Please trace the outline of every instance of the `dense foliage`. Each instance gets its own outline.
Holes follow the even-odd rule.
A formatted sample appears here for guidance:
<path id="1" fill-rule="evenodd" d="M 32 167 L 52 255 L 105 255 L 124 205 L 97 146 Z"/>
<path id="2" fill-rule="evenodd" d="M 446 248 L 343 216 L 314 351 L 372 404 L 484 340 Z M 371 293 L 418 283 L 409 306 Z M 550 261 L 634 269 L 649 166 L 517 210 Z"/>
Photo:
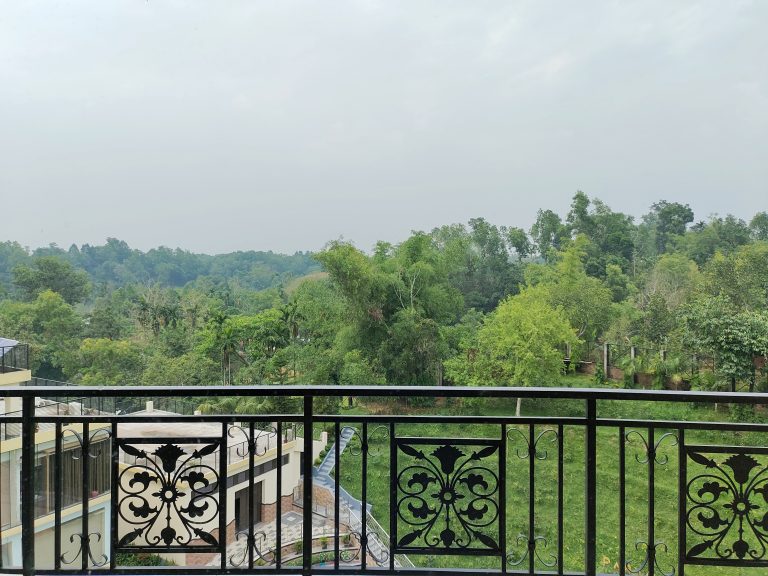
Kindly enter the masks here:
<path id="1" fill-rule="evenodd" d="M 143 253 L 114 238 L 102 246 L 49 247 L 30 251 L 13 242 L 0 243 L 0 334 L 32 344 L 33 370 L 41 376 L 90 384 L 254 384 L 269 383 L 543 385 L 557 381 L 565 357 L 587 359 L 597 343 L 604 341 L 645 351 L 623 365 L 627 373 L 642 371 L 679 380 L 707 389 L 737 384 L 765 389 L 765 358 L 768 353 L 768 212 L 757 213 L 749 223 L 730 215 L 697 222 L 691 206 L 661 200 L 637 221 L 578 191 L 566 211 L 540 210 L 529 230 L 494 225 L 481 218 L 415 233 L 397 245 L 379 242 L 369 254 L 344 241 L 331 242 L 320 253 L 288 256 L 256 251 L 210 256 L 162 248 Z"/>

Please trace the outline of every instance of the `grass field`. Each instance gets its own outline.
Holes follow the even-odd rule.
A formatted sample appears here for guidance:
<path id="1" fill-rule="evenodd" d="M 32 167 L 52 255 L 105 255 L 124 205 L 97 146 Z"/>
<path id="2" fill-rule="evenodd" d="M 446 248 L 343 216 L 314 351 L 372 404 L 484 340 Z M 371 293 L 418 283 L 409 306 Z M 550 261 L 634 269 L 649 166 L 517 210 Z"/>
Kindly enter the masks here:
<path id="1" fill-rule="evenodd" d="M 600 428 L 597 435 L 598 531 L 597 559 L 599 572 L 617 573 L 619 564 L 619 431 L 614 428 Z M 585 434 L 581 426 L 565 426 L 563 435 L 564 497 L 564 567 L 566 571 L 583 571 L 584 562 L 585 456 Z M 665 573 L 676 567 L 677 536 L 678 453 L 673 438 L 667 437 L 660 447 L 659 458 L 664 464 L 655 465 L 656 542 L 665 542 L 669 553 L 659 550 L 658 564 Z M 626 445 L 626 560 L 637 570 L 645 554 L 643 546 L 635 551 L 635 543 L 647 540 L 648 506 L 648 465 L 637 461 L 645 456 L 644 446 L 636 434 L 631 434 L 632 441 Z M 538 447 L 543 460 L 535 460 L 535 535 L 544 537 L 549 545 L 539 543 L 537 551 L 544 561 L 551 562 L 557 549 L 557 445 L 552 434 L 545 434 Z M 525 442 L 520 434 L 511 433 L 507 442 L 506 490 L 507 494 L 507 546 L 514 559 L 521 559 L 526 543 L 517 544 L 517 536 L 528 532 L 529 460 L 518 458 L 517 449 L 525 456 Z M 598 417 L 670 420 L 728 421 L 731 417 L 728 409 L 682 403 L 630 402 L 605 402 L 598 403 Z M 370 439 L 368 495 L 374 517 L 389 531 L 389 482 L 390 466 L 389 439 L 383 435 L 373 435 Z M 499 438 L 500 426 L 472 426 L 417 424 L 398 424 L 396 436 L 447 438 Z M 420 409 L 409 409 L 410 413 L 514 415 L 514 400 L 495 400 L 485 404 L 476 404 L 469 408 L 456 403 Z M 686 443 L 761 446 L 766 445 L 765 435 L 732 432 L 686 431 Z M 523 416 L 580 416 L 584 414 L 584 402 L 527 400 L 523 404 Z M 416 566 L 499 568 L 499 558 L 409 555 Z M 342 486 L 358 498 L 361 493 L 361 455 L 350 449 L 341 458 Z M 768 573 L 768 569 L 745 569 L 687 566 L 686 575 L 735 574 L 746 576 Z M 562 386 L 590 386 L 592 381 L 579 376 L 563 378 Z M 383 406 L 359 405 L 354 412 L 381 411 Z M 536 425 L 534 432 L 536 436 L 550 426 Z M 516 427 L 527 436 L 530 429 L 525 425 Z M 536 561 L 536 570 L 548 570 L 542 562 Z M 359 428 L 351 411 L 349 425 Z M 668 430 L 656 429 L 656 441 Z M 528 559 L 519 568 L 528 569 Z M 638 429 L 644 436 L 647 430 Z"/>

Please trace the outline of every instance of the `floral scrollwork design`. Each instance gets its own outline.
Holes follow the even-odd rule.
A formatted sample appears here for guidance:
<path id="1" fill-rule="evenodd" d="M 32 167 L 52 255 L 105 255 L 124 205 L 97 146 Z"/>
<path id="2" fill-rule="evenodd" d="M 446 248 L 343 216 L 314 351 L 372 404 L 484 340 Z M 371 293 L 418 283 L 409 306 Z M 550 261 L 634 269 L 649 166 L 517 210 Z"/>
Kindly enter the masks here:
<path id="1" fill-rule="evenodd" d="M 341 561 L 348 564 L 360 559 L 364 548 L 366 550 L 368 558 L 372 559 L 376 566 L 381 567 L 385 566 L 389 560 L 389 552 L 386 545 L 375 531 L 367 532 L 367 537 L 364 539 L 360 532 L 356 531 L 350 531 L 342 537 L 347 543 L 340 548 L 339 557 Z"/>
<path id="2" fill-rule="evenodd" d="M 665 454 L 661 454 L 662 443 L 663 445 L 666 439 L 670 439 L 670 447 L 677 446 L 678 439 L 675 433 L 669 432 L 664 434 L 651 446 L 645 436 L 636 430 L 631 430 L 625 434 L 625 440 L 627 444 L 631 444 L 633 436 L 637 437 L 641 442 L 643 450 L 642 454 L 635 454 L 635 460 L 641 464 L 649 464 L 652 459 L 655 464 L 662 466 L 668 465 L 669 457 Z"/>
<path id="3" fill-rule="evenodd" d="M 539 449 L 539 444 L 543 442 L 549 436 L 550 443 L 555 443 L 558 439 L 558 433 L 555 429 L 547 428 L 538 433 L 532 441 L 518 428 L 510 428 L 507 432 L 507 439 L 511 441 L 515 440 L 516 435 L 524 441 L 525 448 L 522 452 L 519 447 L 515 449 L 518 458 L 525 460 L 531 458 L 538 460 L 546 460 L 549 452 L 545 449 Z"/>
<path id="4" fill-rule="evenodd" d="M 267 534 L 263 531 L 256 532 L 252 535 L 245 531 L 240 531 L 235 537 L 235 541 L 245 540 L 245 547 L 241 558 L 237 561 L 234 555 L 229 558 L 229 564 L 236 567 L 240 567 L 244 565 L 249 558 L 249 552 L 253 550 L 254 561 L 258 561 L 265 565 L 270 565 L 275 564 L 276 556 L 274 550 L 268 549 L 265 545 L 268 539 Z"/>
<path id="5" fill-rule="evenodd" d="M 628 574 L 645 574 L 650 566 L 654 567 L 655 571 L 664 576 L 674 576 L 676 570 L 665 571 L 659 563 L 658 559 L 660 550 L 667 554 L 668 550 L 667 545 L 663 542 L 656 542 L 653 546 L 649 546 L 647 542 L 643 541 L 638 541 L 635 545 L 635 550 L 638 551 L 645 548 L 645 555 L 638 566 L 634 568 L 631 562 L 627 562 L 625 567 Z"/>
<path id="6" fill-rule="evenodd" d="M 499 441 L 477 441 L 476 447 L 471 444 L 439 444 L 411 439 L 396 439 L 397 449 L 411 460 L 393 479 L 398 491 L 397 516 L 411 530 L 397 540 L 396 551 L 428 553 L 437 549 L 448 550 L 460 554 L 462 550 L 481 550 L 493 555 L 501 551 L 495 537 L 499 532 L 499 458 L 490 458 L 499 452 Z M 433 451 L 426 450 L 427 446 L 434 446 Z"/>
<path id="7" fill-rule="evenodd" d="M 755 457 L 760 455 L 740 447 L 726 448 L 708 457 L 706 447 L 688 447 L 687 458 L 699 466 L 687 469 L 695 472 L 686 485 L 686 493 L 688 504 L 686 512 L 686 525 L 701 540 L 687 550 L 686 559 L 703 559 L 742 563 L 747 566 L 750 561 L 764 561 L 768 556 L 768 464 L 764 458 L 762 462 Z"/>
<path id="8" fill-rule="evenodd" d="M 532 540 L 523 534 L 519 534 L 516 540 L 516 545 L 519 547 L 525 545 L 522 555 L 518 558 L 516 553 L 508 553 L 506 559 L 508 564 L 513 567 L 519 566 L 531 555 L 543 565 L 548 568 L 553 568 L 557 566 L 557 557 L 550 552 L 546 561 L 539 553 L 539 548 L 546 548 L 548 545 L 548 540 L 543 536 L 535 536 Z"/>
<path id="9" fill-rule="evenodd" d="M 89 533 L 87 538 L 81 533 L 76 533 L 69 536 L 70 543 L 74 544 L 77 538 L 79 541 L 79 545 L 74 555 L 71 559 L 67 559 L 67 552 L 60 556 L 61 563 L 65 565 L 71 565 L 81 557 L 81 554 L 85 555 L 90 562 L 90 566 L 94 568 L 100 568 L 106 566 L 109 561 L 108 557 L 103 553 L 100 559 L 96 559 L 93 553 L 91 540 L 94 536 L 96 543 L 100 542 L 102 537 L 100 533 Z"/>
<path id="10" fill-rule="evenodd" d="M 121 450 L 135 458 L 135 463 L 122 470 L 118 477 L 120 497 L 117 503 L 119 541 L 116 546 L 121 552 L 145 548 L 171 547 L 182 547 L 220 551 L 221 544 L 210 530 L 217 526 L 220 513 L 218 495 L 220 480 L 215 467 L 205 462 L 204 458 L 221 449 L 220 439 L 213 439 L 188 452 L 178 445 L 198 443 L 181 439 L 171 439 L 151 452 L 145 451 L 123 441 L 119 443 Z M 195 544 L 198 539 L 205 544 Z"/>
<path id="11" fill-rule="evenodd" d="M 244 458 L 251 454 L 255 456 L 263 456 L 271 449 L 272 443 L 277 441 L 277 430 L 274 426 L 268 425 L 262 425 L 259 427 L 254 427 L 253 434 L 250 433 L 247 428 L 233 423 L 228 429 L 227 434 L 230 438 L 236 438 L 239 432 L 244 438 L 244 442 L 236 447 L 235 452 L 239 458 Z"/>

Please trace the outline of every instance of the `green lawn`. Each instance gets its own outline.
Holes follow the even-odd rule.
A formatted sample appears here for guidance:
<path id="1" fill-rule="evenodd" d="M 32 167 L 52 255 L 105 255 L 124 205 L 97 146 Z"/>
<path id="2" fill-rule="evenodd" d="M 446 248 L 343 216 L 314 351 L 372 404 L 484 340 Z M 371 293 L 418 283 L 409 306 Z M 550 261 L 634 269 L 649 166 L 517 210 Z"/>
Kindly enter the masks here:
<path id="1" fill-rule="evenodd" d="M 619 436 L 617 428 L 602 428 L 597 434 L 598 452 L 598 569 L 610 574 L 618 571 L 619 549 L 619 502 L 618 498 Z M 564 431 L 564 565 L 566 570 L 584 570 L 584 429 L 578 426 L 565 426 Z M 668 437 L 660 448 L 660 458 L 668 457 L 668 463 L 655 466 L 656 540 L 666 542 L 670 554 L 660 552 L 659 563 L 664 572 L 676 567 L 677 533 L 677 448 Z M 645 550 L 635 551 L 635 542 L 647 539 L 648 466 L 637 462 L 635 456 L 644 457 L 642 443 L 634 434 L 632 442 L 626 445 L 626 508 L 627 560 L 636 568 L 642 559 Z M 535 533 L 545 538 L 550 545 L 537 551 L 545 561 L 557 550 L 557 444 L 550 442 L 552 435 L 546 435 L 538 448 L 547 452 L 546 460 L 535 460 Z M 517 536 L 528 530 L 528 460 L 517 458 L 516 449 L 524 450 L 524 441 L 520 435 L 513 433 L 507 443 L 507 549 L 518 559 L 526 546 L 515 547 Z M 648 402 L 606 402 L 598 404 L 598 417 L 676 420 L 730 420 L 728 410 L 684 404 L 664 404 Z M 381 435 L 373 435 L 370 440 L 368 495 L 375 518 L 389 531 L 389 478 L 390 468 L 389 439 Z M 397 436 L 499 438 L 499 426 L 400 424 L 396 430 Z M 495 401 L 474 405 L 471 409 L 455 403 L 409 411 L 422 413 L 505 415 L 514 414 L 514 401 Z M 765 435 L 687 431 L 687 444 L 765 445 Z M 546 415 L 571 416 L 584 415 L 583 401 L 546 401 L 526 400 L 523 405 L 523 416 Z M 499 559 L 409 555 L 417 566 L 450 567 L 499 567 Z M 351 449 L 343 455 L 341 467 L 342 486 L 358 498 L 361 493 L 361 456 Z M 765 574 L 765 569 L 744 570 L 688 566 L 685 573 L 692 575 L 729 574 L 750 575 Z M 581 377 L 563 378 L 562 385 L 589 386 L 592 380 Z M 344 412 L 350 415 L 349 425 L 357 427 L 352 413 Z M 666 431 L 659 429 L 655 432 L 657 441 Z M 357 407 L 356 413 L 365 413 L 368 406 Z M 527 437 L 528 425 L 518 427 Z M 548 427 L 536 425 L 535 434 Z M 536 568 L 542 570 L 546 567 L 537 561 Z M 381 411 L 382 406 L 371 406 L 374 410 Z M 521 567 L 527 569 L 527 559 Z"/>

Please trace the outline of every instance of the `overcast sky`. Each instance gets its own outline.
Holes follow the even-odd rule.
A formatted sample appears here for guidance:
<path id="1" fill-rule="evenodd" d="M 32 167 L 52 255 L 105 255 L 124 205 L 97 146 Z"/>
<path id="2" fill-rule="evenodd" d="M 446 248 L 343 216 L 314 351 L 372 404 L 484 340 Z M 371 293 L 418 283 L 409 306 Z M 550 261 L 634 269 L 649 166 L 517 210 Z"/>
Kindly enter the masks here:
<path id="1" fill-rule="evenodd" d="M 564 213 L 576 189 L 604 200 L 613 208 L 639 216 L 657 199 L 690 203 L 698 219 L 729 212 L 746 219 L 768 205 L 768 1 L 480 1 L 300 1 L 2 0 L 0 7 L 0 240 L 16 240 L 28 246 L 100 243 L 115 236 L 142 250 L 161 245 L 211 253 L 248 249 L 288 252 L 319 249 L 329 240 L 343 237 L 368 250 L 378 239 L 400 242 L 414 229 L 423 230 L 480 216 L 500 225 L 530 227 L 540 207 Z"/>

